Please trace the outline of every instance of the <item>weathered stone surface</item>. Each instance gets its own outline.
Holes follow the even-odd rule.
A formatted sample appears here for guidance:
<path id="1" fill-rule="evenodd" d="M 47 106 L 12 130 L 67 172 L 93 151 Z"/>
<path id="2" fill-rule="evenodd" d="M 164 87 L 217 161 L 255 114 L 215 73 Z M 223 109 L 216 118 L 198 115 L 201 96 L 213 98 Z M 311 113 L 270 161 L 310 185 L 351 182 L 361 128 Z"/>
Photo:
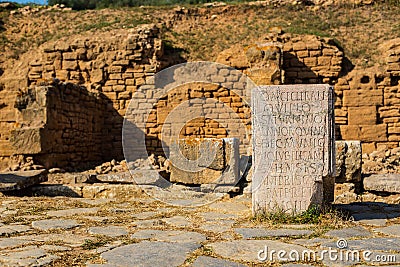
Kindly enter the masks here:
<path id="1" fill-rule="evenodd" d="M 135 266 L 178 266 L 183 264 L 188 254 L 198 248 L 200 245 L 193 243 L 176 243 L 143 241 L 139 243 L 123 246 L 101 254 L 101 257 L 106 260 L 108 264 L 116 266 L 126 267 Z"/>
<path id="2" fill-rule="evenodd" d="M 190 138 L 186 139 L 180 139 L 178 142 L 171 145 L 171 154 L 170 158 L 171 164 L 171 172 L 170 181 L 188 184 L 218 184 L 234 186 L 238 182 L 239 174 L 239 144 L 236 138 L 213 139 L 207 138 L 202 139 L 198 138 Z"/>
<path id="3" fill-rule="evenodd" d="M 207 231 L 214 232 L 219 234 L 225 232 L 230 231 L 234 223 L 235 222 L 230 220 L 228 221 L 223 221 L 223 223 L 206 223 L 201 225 L 200 228 L 201 229 Z"/>
<path id="4" fill-rule="evenodd" d="M 296 239 L 292 241 L 292 243 L 304 246 L 308 246 L 313 247 L 321 245 L 322 243 L 326 243 L 332 240 L 331 239 L 323 238 L 316 237 L 318 238 L 306 239 Z"/>
<path id="5" fill-rule="evenodd" d="M 17 247 L 23 245 L 25 245 L 24 246 L 34 242 L 35 241 L 29 240 L 25 240 L 13 237 L 14 238 L 1 238 L 0 241 L 0 249 L 3 249 Z"/>
<path id="6" fill-rule="evenodd" d="M 327 235 L 325 236 L 336 238 L 343 238 L 348 239 L 346 238 L 361 237 L 368 237 L 372 235 L 368 230 L 362 227 L 358 226 L 357 227 L 347 228 L 342 229 L 338 230 L 331 230 L 324 234 Z"/>
<path id="7" fill-rule="evenodd" d="M 131 183 L 141 185 L 143 184 L 148 185 L 156 185 L 162 187 L 168 184 L 166 180 L 161 178 L 158 173 L 153 170 L 134 170 L 129 172 L 102 174 L 97 175 L 96 178 L 99 182 L 112 183 Z"/>
<path id="8" fill-rule="evenodd" d="M 398 224 L 394 224 L 396 225 L 393 225 L 381 228 L 375 228 L 374 231 L 378 232 L 391 236 L 395 236 L 400 237 L 400 225 Z"/>
<path id="9" fill-rule="evenodd" d="M 0 236 L 5 235 L 9 235 L 17 233 L 27 232 L 28 231 L 32 228 L 26 225 L 3 225 L 1 226 L 0 227 Z"/>
<path id="10" fill-rule="evenodd" d="M 216 254 L 228 259 L 248 261 L 260 263 L 260 261 L 258 258 L 258 252 L 261 250 L 265 250 L 266 247 L 272 249 L 276 251 L 283 250 L 288 251 L 295 250 L 301 254 L 302 250 L 303 251 L 308 249 L 302 246 L 289 244 L 282 242 L 278 241 L 266 240 L 235 240 L 233 241 L 227 241 L 208 244 L 207 246 L 211 247 Z M 276 252 L 273 256 L 273 260 L 277 260 Z"/>
<path id="11" fill-rule="evenodd" d="M 236 219 L 238 216 L 237 214 L 227 214 L 215 212 L 203 212 L 203 213 L 198 214 L 204 218 L 204 220 L 211 222 L 218 221 L 223 221 L 232 219 Z"/>
<path id="12" fill-rule="evenodd" d="M 250 207 L 246 206 L 245 204 L 236 202 L 237 203 L 229 202 L 215 202 L 208 206 L 211 208 L 211 209 L 216 211 L 226 213 L 229 215 L 234 214 L 234 215 L 241 214 L 249 213 L 250 211 Z"/>
<path id="13" fill-rule="evenodd" d="M 23 236 L 15 237 L 18 241 L 22 241 L 27 243 L 38 242 L 47 242 L 52 243 L 56 242 L 58 243 L 62 242 L 62 243 L 71 247 L 81 247 L 88 240 L 94 240 L 94 238 L 90 236 L 88 236 L 81 234 L 74 234 L 70 233 L 66 234 L 64 233 L 60 233 L 62 234 L 40 234 L 34 235 L 34 234 Z"/>
<path id="14" fill-rule="evenodd" d="M 357 213 L 352 215 L 352 217 L 355 219 L 353 220 L 366 225 L 379 226 L 384 226 L 386 223 L 388 217 L 387 214 L 370 211 L 371 212 L 361 213 Z"/>
<path id="15" fill-rule="evenodd" d="M 50 219 L 48 220 L 44 220 L 36 221 L 32 222 L 32 227 L 36 229 L 45 231 L 49 230 L 60 229 L 70 229 L 79 226 L 79 224 L 74 220 L 62 220 L 54 219 Z"/>
<path id="16" fill-rule="evenodd" d="M 307 230 L 285 229 L 274 229 L 270 230 L 262 228 L 237 228 L 236 227 L 235 232 L 243 236 L 243 238 L 248 239 L 259 237 L 282 237 L 297 236 L 310 235 L 314 232 L 313 231 Z"/>
<path id="17" fill-rule="evenodd" d="M 0 191 L 4 191 L 19 190 L 39 183 L 47 181 L 46 170 L 34 170 L 30 171 L 18 171 L 14 172 L 0 173 Z"/>
<path id="18" fill-rule="evenodd" d="M 168 242 L 189 243 L 200 243 L 206 241 L 207 237 L 202 234 L 194 232 L 180 231 L 172 231 L 152 230 L 141 230 L 131 235 L 131 238 L 136 239 L 150 239 L 158 241 Z"/>
<path id="19" fill-rule="evenodd" d="M 0 262 L 7 266 L 47 266 L 55 260 L 59 258 L 58 256 L 47 254 L 45 250 L 35 247 L 26 247 L 28 248 L 23 248 L 16 251 L 2 252 L 0 255 Z"/>
<path id="20" fill-rule="evenodd" d="M 48 216 L 57 217 L 65 217 L 69 216 L 86 214 L 95 213 L 100 209 L 96 207 L 93 208 L 77 208 L 73 209 L 61 210 L 48 211 L 47 214 Z"/>
<path id="21" fill-rule="evenodd" d="M 227 267 L 245 267 L 245 265 L 238 263 L 225 260 L 206 256 L 200 256 L 193 262 L 192 266 L 195 267 L 222 267 L 220 266 Z"/>
<path id="22" fill-rule="evenodd" d="M 398 238 L 384 238 L 376 237 L 378 238 L 373 238 L 357 240 L 349 240 L 347 241 L 348 245 L 347 249 L 352 250 L 363 250 L 390 251 L 400 251 L 400 239 Z M 328 247 L 337 248 L 337 246 L 336 242 L 330 242 L 328 243 L 322 244 L 323 247 Z"/>
<path id="23" fill-rule="evenodd" d="M 149 219 L 158 215 L 158 212 L 148 211 L 149 212 L 144 212 L 136 214 L 134 214 L 131 216 L 137 219 L 146 220 L 144 219 Z"/>
<path id="24" fill-rule="evenodd" d="M 360 182 L 361 180 L 362 151 L 361 142 L 359 141 L 335 141 L 336 149 L 336 171 L 335 182 L 341 183 L 356 182 Z"/>
<path id="25" fill-rule="evenodd" d="M 84 186 L 78 185 L 50 185 L 44 184 L 42 185 L 38 185 L 31 188 L 33 194 L 37 195 L 38 196 L 49 196 L 53 197 L 57 196 L 76 197 L 82 197 L 82 187 Z"/>
<path id="26" fill-rule="evenodd" d="M 191 223 L 186 217 L 182 216 L 174 216 L 174 217 L 162 219 L 162 221 L 169 225 L 172 225 L 178 227 L 183 227 L 190 226 L 191 224 Z"/>
<path id="27" fill-rule="evenodd" d="M 253 213 L 257 213 L 282 209 L 287 212 L 293 212 L 297 213 L 306 210 L 312 205 L 320 205 L 333 201 L 334 187 L 334 165 L 333 104 L 332 88 L 324 85 L 287 85 L 260 87 L 252 92 L 253 167 Z"/>
<path id="28" fill-rule="evenodd" d="M 363 182 L 364 188 L 365 190 L 382 192 L 395 193 L 400 193 L 400 174 L 373 174 L 366 177 L 364 178 Z"/>
<path id="29" fill-rule="evenodd" d="M 129 234 L 125 227 L 111 226 L 105 226 L 103 227 L 91 227 L 88 229 L 88 233 L 96 235 L 102 235 L 112 237 L 117 237 Z"/>

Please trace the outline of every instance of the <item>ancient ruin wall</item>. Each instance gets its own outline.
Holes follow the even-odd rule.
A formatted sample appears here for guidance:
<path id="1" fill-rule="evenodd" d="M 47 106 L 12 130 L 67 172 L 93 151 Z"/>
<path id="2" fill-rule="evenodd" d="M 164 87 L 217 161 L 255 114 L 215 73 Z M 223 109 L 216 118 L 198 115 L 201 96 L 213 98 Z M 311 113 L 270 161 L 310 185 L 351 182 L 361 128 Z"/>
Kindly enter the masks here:
<path id="1" fill-rule="evenodd" d="M 27 85 L 32 92 L 41 91 L 34 86 L 51 85 L 54 79 L 65 82 L 84 86 L 87 93 L 80 93 L 78 87 L 65 94 L 75 97 L 75 110 L 65 109 L 55 113 L 58 120 L 75 120 L 76 113 L 93 113 L 84 105 L 80 105 L 90 93 L 97 94 L 106 101 L 105 106 L 99 107 L 104 118 L 100 140 L 109 140 L 102 143 L 100 150 L 104 151 L 105 158 L 122 158 L 121 132 L 125 112 L 133 92 L 150 77 L 159 70 L 162 63 L 160 59 L 163 51 L 162 42 L 158 39 L 159 29 L 153 25 L 146 25 L 134 29 L 126 30 L 117 30 L 104 34 L 87 37 L 80 36 L 70 39 L 62 39 L 54 43 L 46 44 L 30 63 L 27 75 L 21 77 L 19 81 L 12 84 Z M 17 111 L 14 107 L 17 97 L 26 94 L 27 88 L 13 88 L 10 82 L 9 87 L 0 91 L 2 98 L 0 124 L 0 146 L 1 170 L 9 164 L 10 156 L 17 153 L 16 148 L 12 146 L 11 137 L 11 130 L 21 127 L 17 122 Z M 66 139 L 77 133 L 69 130 L 68 125 L 61 124 L 54 126 L 51 119 L 43 123 L 48 130 L 59 127 L 63 133 L 61 137 Z M 76 149 L 72 143 L 62 152 L 76 154 L 74 161 L 78 161 L 92 149 L 85 152 L 80 148 Z M 62 93 L 58 99 L 47 98 L 51 105 L 64 105 L 66 95 Z M 31 151 L 24 151 L 24 154 L 39 154 L 35 149 Z M 77 119 L 79 123 L 88 123 L 85 119 L 81 120 Z M 88 144 L 91 137 L 78 135 L 84 139 L 89 138 Z M 33 116 L 30 123 L 35 122 Z M 52 166 L 55 164 L 41 163 Z M 27 53 L 26 57 L 31 58 Z M 18 93 L 18 89 L 23 91 Z M 57 153 L 62 151 L 57 149 Z"/>
<path id="2" fill-rule="evenodd" d="M 344 54 L 331 39 L 309 36 L 300 36 L 294 37 L 288 34 L 270 34 L 264 41 L 248 47 L 236 45 L 220 54 L 216 61 L 232 67 L 243 72 L 254 80 L 269 84 L 289 83 L 324 83 L 335 84 L 335 121 L 337 125 L 336 138 L 363 140 L 363 149 L 367 152 L 383 146 L 395 147 L 399 145 L 400 137 L 400 106 L 398 98 L 400 63 L 399 40 L 394 40 L 380 47 L 383 57 L 382 67 L 369 70 L 355 70 L 347 74 L 343 70 Z M 103 158 L 122 158 L 121 136 L 122 120 L 132 95 L 142 85 L 151 80 L 155 73 L 173 62 L 166 62 L 163 54 L 162 43 L 158 36 L 159 31 L 156 27 L 147 25 L 135 29 L 116 31 L 111 36 L 78 37 L 72 40 L 61 40 L 55 43 L 47 44 L 40 55 L 31 62 L 25 83 L 31 88 L 48 84 L 55 78 L 61 81 L 85 86 L 87 92 L 99 94 L 106 102 L 102 117 L 103 128 L 101 140 L 108 140 L 101 145 L 101 150 L 108 153 L 99 152 Z M 239 96 L 222 87 L 229 87 L 229 72 L 222 75 L 221 86 L 190 84 L 166 95 L 156 104 L 147 122 L 146 135 L 146 144 L 150 154 L 161 152 L 161 130 L 166 116 L 182 101 L 198 98 L 213 98 L 231 107 L 250 129 L 250 110 Z M 3 96 L 0 136 L 0 155 L 4 163 L 17 150 L 10 144 L 11 131 L 19 126 L 14 105 L 16 95 L 4 90 L 0 92 Z M 207 103 L 204 109 L 213 110 L 217 117 L 204 119 L 200 118 L 189 121 L 178 136 L 215 137 L 227 137 L 228 133 L 217 119 L 224 120 L 230 119 L 226 113 L 219 114 L 217 103 Z M 145 98 L 151 102 L 152 96 L 151 90 L 147 90 Z M 75 152 L 72 143 L 69 151 Z M 194 100 L 192 105 L 199 105 Z M 69 131 L 60 124 L 64 131 Z"/>
<path id="3" fill-rule="evenodd" d="M 400 140 L 400 49 L 400 39 L 395 39 L 382 44 L 379 48 L 382 54 L 381 65 L 371 68 L 354 70 L 347 75 L 339 79 L 335 86 L 336 99 L 335 108 L 336 117 L 335 121 L 339 128 L 339 137 L 345 140 L 361 140 L 363 143 L 363 151 L 368 153 L 378 149 L 384 149 L 398 147 Z"/>

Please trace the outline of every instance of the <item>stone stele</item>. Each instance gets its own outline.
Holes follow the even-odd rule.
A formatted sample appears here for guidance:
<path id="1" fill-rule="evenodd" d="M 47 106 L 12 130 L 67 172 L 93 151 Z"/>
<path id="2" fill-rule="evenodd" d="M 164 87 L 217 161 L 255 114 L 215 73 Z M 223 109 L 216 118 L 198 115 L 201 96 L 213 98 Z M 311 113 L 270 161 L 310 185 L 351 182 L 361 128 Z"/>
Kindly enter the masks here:
<path id="1" fill-rule="evenodd" d="M 335 161 L 333 99 L 333 88 L 328 85 L 278 85 L 274 86 L 262 86 L 254 89 L 252 93 L 253 165 L 252 201 L 254 214 L 266 212 L 284 211 L 295 214 L 306 210 L 314 205 L 320 206 L 333 201 Z"/>

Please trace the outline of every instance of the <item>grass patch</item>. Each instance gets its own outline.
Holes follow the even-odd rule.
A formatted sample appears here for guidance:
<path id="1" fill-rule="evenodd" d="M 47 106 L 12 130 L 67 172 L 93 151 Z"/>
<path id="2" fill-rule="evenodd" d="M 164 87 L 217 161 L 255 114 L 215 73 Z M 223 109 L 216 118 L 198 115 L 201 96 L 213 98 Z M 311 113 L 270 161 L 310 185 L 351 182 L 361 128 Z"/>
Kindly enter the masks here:
<path id="1" fill-rule="evenodd" d="M 81 245 L 82 249 L 86 250 L 90 250 L 98 248 L 103 246 L 107 244 L 110 240 L 106 238 L 101 238 L 99 237 L 95 240 L 85 239 L 84 244 Z"/>
<path id="2" fill-rule="evenodd" d="M 278 209 L 273 212 L 268 212 L 254 216 L 250 220 L 256 223 L 268 222 L 272 224 L 317 224 L 330 226 L 334 226 L 343 225 L 345 220 L 344 215 L 340 211 L 330 208 L 320 208 L 316 206 L 311 206 L 308 210 L 304 211 L 299 214 L 291 214 L 286 212 L 282 209 Z"/>

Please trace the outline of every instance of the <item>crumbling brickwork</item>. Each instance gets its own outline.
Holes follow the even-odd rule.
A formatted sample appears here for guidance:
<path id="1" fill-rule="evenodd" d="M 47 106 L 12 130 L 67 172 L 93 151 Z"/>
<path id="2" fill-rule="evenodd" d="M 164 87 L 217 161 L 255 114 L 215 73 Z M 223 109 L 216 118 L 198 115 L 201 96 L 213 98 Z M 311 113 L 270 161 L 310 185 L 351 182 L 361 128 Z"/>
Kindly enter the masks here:
<path id="1" fill-rule="evenodd" d="M 185 101 L 191 109 L 201 108 L 204 115 L 189 119 L 176 134 L 176 138 L 189 137 L 214 138 L 237 137 L 241 140 L 240 149 L 241 154 L 246 154 L 245 148 L 249 143 L 251 137 L 238 130 L 250 131 L 249 92 L 230 90 L 234 88 L 240 88 L 244 81 L 227 69 L 205 70 L 216 84 L 196 82 L 180 85 L 156 100 L 153 94 L 152 80 L 157 72 L 170 64 L 164 55 L 158 28 L 153 25 L 145 25 L 131 30 L 116 30 L 106 34 L 92 37 L 78 37 L 46 44 L 28 67 L 26 79 L 18 84 L 26 84 L 35 94 L 44 91 L 55 93 L 45 96 L 49 113 L 45 116 L 30 105 L 18 111 L 14 108 L 15 100 L 30 93 L 17 93 L 16 89 L 0 90 L 1 101 L 0 134 L 0 167 L 4 168 L 11 155 L 21 153 L 29 155 L 39 154 L 44 163 L 51 167 L 58 164 L 43 159 L 45 154 L 70 152 L 70 158 L 58 158 L 57 162 L 82 162 L 110 158 L 122 158 L 121 131 L 124 117 L 133 94 L 143 87 L 143 94 L 137 107 L 132 107 L 140 114 L 152 110 L 145 124 L 146 145 L 149 153 L 162 154 L 162 129 L 168 132 L 183 117 L 175 114 L 176 119 L 166 121 L 167 116 Z M 326 83 L 335 84 L 335 121 L 337 125 L 337 137 L 346 140 L 354 139 L 363 141 L 363 150 L 367 152 L 383 146 L 398 147 L 400 140 L 400 104 L 399 100 L 400 61 L 399 38 L 380 45 L 382 56 L 381 66 L 368 69 L 356 69 L 347 74 L 343 70 L 344 54 L 332 39 L 313 36 L 293 36 L 289 34 L 270 34 L 258 43 L 246 47 L 235 45 L 220 54 L 216 61 L 239 70 L 259 84 Z M 47 138 L 38 139 L 38 147 L 20 145 L 11 134 L 20 131 L 27 135 L 29 126 L 32 130 L 32 136 L 43 136 L 43 128 L 49 131 L 54 148 L 42 142 Z M 87 149 L 79 146 L 79 140 L 87 140 Z M 80 122 L 86 125 L 75 129 Z M 95 112 L 92 105 L 99 109 Z"/>
<path id="2" fill-rule="evenodd" d="M 22 155 L 33 155 L 36 162 L 48 168 L 53 167 L 79 167 L 88 164 L 102 161 L 115 155 L 119 151 L 113 150 L 106 154 L 104 149 L 112 142 L 112 137 L 107 133 L 111 130 L 105 123 L 107 119 L 107 108 L 108 100 L 100 94 L 87 91 L 85 87 L 69 83 L 57 83 L 49 86 L 38 86 L 19 96 L 16 101 L 17 115 L 17 127 L 11 131 L 11 142 L 14 148 L 14 153 Z"/>
<path id="3" fill-rule="evenodd" d="M 381 45 L 380 47 L 383 57 L 382 66 L 365 69 L 360 69 L 354 70 L 347 75 L 339 79 L 335 86 L 336 99 L 335 108 L 336 117 L 335 121 L 339 128 L 340 137 L 345 140 L 361 140 L 363 144 L 363 152 L 371 152 L 377 149 L 398 147 L 400 139 L 400 86 L 399 82 L 400 78 L 400 39 L 395 39 Z"/>

